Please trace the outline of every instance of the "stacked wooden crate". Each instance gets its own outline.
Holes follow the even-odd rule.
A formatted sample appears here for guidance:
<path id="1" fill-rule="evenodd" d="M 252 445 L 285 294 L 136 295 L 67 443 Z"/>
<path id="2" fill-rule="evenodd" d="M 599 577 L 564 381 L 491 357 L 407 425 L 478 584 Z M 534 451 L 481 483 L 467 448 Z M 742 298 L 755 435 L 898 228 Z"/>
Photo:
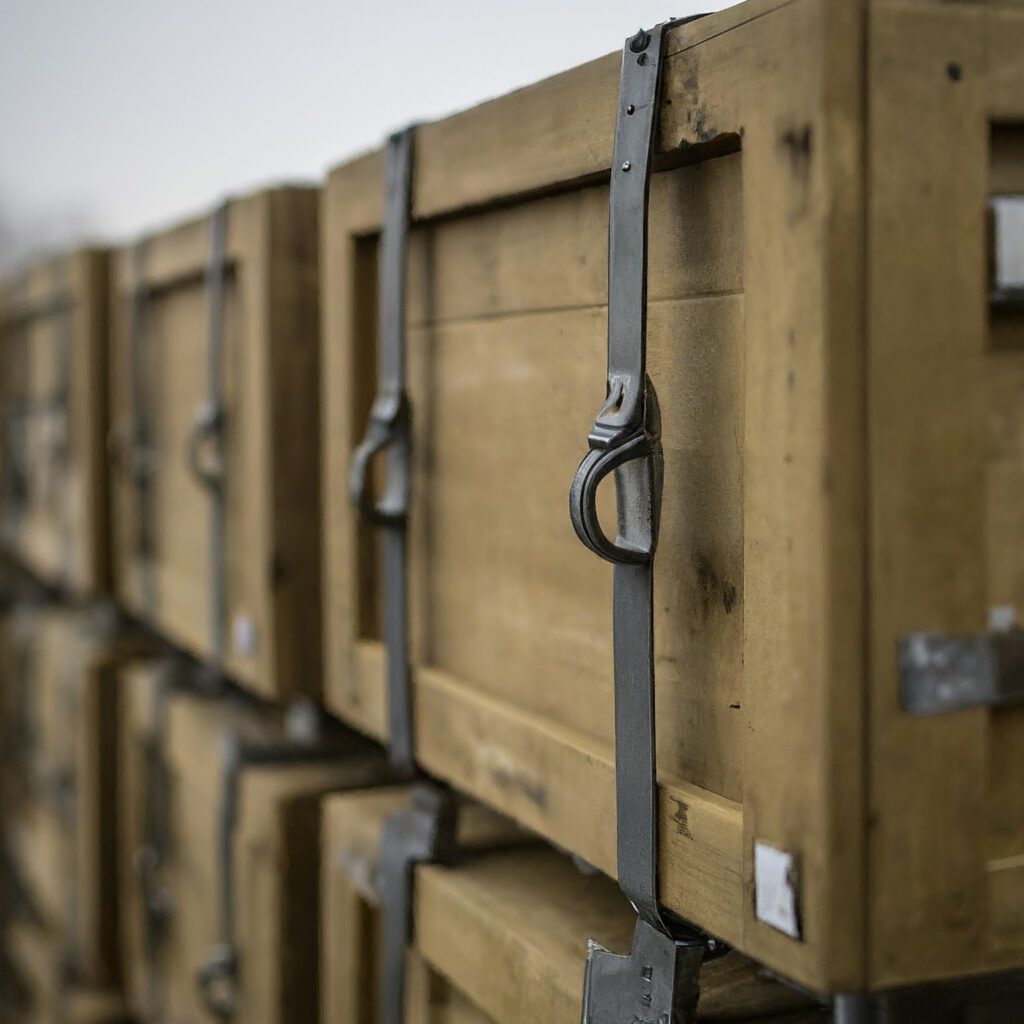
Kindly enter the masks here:
<path id="1" fill-rule="evenodd" d="M 13 1020 L 369 1024 L 689 1024 L 693 1021 L 979 1024 L 1024 1016 L 1024 725 L 1021 672 L 1024 316 L 1024 21 L 1001 4 L 749 0 L 726 11 L 633 34 L 622 51 L 450 118 L 410 129 L 329 174 L 323 189 L 284 187 L 256 193 L 122 248 L 49 261 L 0 292 L 0 507 L 5 559 L 0 665 L 3 742 L 0 999 Z"/>

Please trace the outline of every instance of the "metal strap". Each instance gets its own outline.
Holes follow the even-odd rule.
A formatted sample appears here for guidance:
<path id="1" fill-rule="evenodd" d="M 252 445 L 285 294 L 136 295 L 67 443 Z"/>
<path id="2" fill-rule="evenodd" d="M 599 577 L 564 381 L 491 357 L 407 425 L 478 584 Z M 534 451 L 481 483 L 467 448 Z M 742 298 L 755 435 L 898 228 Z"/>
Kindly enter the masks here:
<path id="1" fill-rule="evenodd" d="M 586 964 L 582 1021 L 586 1024 L 619 1024 L 626 1020 L 684 1024 L 696 1011 L 699 965 L 716 944 L 694 929 L 664 918 L 658 902 L 658 830 L 653 613 L 653 565 L 658 536 L 663 470 L 658 399 L 646 371 L 648 207 L 656 121 L 659 102 L 665 23 L 628 39 L 624 47 L 610 184 L 607 393 L 588 438 L 590 450 L 581 462 L 570 489 L 570 515 L 578 538 L 592 551 L 614 565 L 613 615 L 617 837 L 617 869 L 620 886 L 639 915 L 630 956 L 616 955 L 591 942 Z M 597 488 L 607 475 L 614 474 L 617 504 L 617 536 L 613 541 L 604 534 L 597 512 Z"/>
<path id="2" fill-rule="evenodd" d="M 211 647 L 219 661 L 225 655 L 227 634 L 226 573 L 224 545 L 225 525 L 226 452 L 224 446 L 225 411 L 223 395 L 223 367 L 226 260 L 227 217 L 229 204 L 225 201 L 217 207 L 211 217 L 210 247 L 205 281 L 208 307 L 207 370 L 208 398 L 197 407 L 187 447 L 187 465 L 200 484 L 210 495 L 210 611 L 209 632 Z"/>
<path id="3" fill-rule="evenodd" d="M 412 891 L 414 866 L 423 863 L 451 863 L 457 855 L 458 800 L 450 790 L 433 784 L 421 783 L 413 787 L 411 808 L 396 813 L 386 821 L 382 832 L 379 865 L 379 895 L 384 914 L 383 924 L 380 973 L 380 1024 L 405 1024 L 406 952 L 412 929 Z"/>
<path id="4" fill-rule="evenodd" d="M 129 348 L 131 397 L 132 439 L 130 470 L 136 493 L 136 554 L 143 607 L 151 615 L 156 609 L 156 588 L 154 564 L 155 546 L 153 515 L 155 472 L 152 432 L 146 392 L 146 370 L 143 351 L 146 333 L 146 313 L 148 293 L 145 282 L 146 241 L 137 242 L 132 251 L 132 273 L 133 281 L 131 293 Z"/>
<path id="5" fill-rule="evenodd" d="M 67 295 L 67 300 L 58 321 L 57 334 L 57 383 L 54 403 L 59 417 L 58 433 L 53 457 L 60 474 L 61 485 L 59 497 L 61 522 L 61 549 L 60 562 L 62 575 L 67 583 L 71 583 L 72 565 L 74 550 L 71 484 L 71 442 L 72 434 L 71 411 L 73 324 L 75 310 L 71 262 L 70 258 L 62 262 L 63 270 L 56 272 L 55 292 L 59 295 Z"/>
<path id="6" fill-rule="evenodd" d="M 901 701 L 906 712 L 919 715 L 956 711 L 971 707 L 998 707 L 1024 703 L 1024 629 L 1012 628 L 1008 630 L 975 635 L 954 636 L 938 633 L 915 633 L 902 638 L 900 648 Z"/>
<path id="7" fill-rule="evenodd" d="M 579 467 L 570 492 L 570 511 L 576 533 L 588 548 L 614 564 L 614 640 L 618 866 L 619 883 L 643 919 L 663 930 L 657 899 L 657 839 L 653 624 L 653 561 L 657 540 L 663 466 L 657 398 L 646 373 L 647 210 L 664 25 L 628 39 L 624 52 L 610 191 L 608 347 L 607 399 L 589 436 L 590 451 Z M 615 474 L 619 534 L 613 542 L 601 530 L 596 503 L 598 485 L 610 472 Z"/>
<path id="8" fill-rule="evenodd" d="M 169 772 L 164 755 L 168 722 L 168 707 L 172 695 L 184 686 L 181 667 L 175 664 L 167 664 L 156 687 L 153 730 L 146 742 L 142 846 L 136 851 L 135 868 L 142 901 L 147 981 L 147 1017 L 158 1022 L 163 1018 L 163 996 L 159 962 L 167 925 L 172 910 L 170 894 L 159 877 L 170 848 Z"/>
<path id="9" fill-rule="evenodd" d="M 351 499 L 362 515 L 382 531 L 384 569 L 384 640 L 387 653 L 389 752 L 393 765 L 410 771 L 414 765 L 408 636 L 407 581 L 407 520 L 410 492 L 411 412 L 405 382 L 407 237 L 410 218 L 414 129 L 410 128 L 389 137 L 385 150 L 386 196 L 379 281 L 378 389 L 364 438 L 354 453 L 349 482 Z M 375 455 L 387 452 L 385 489 L 379 500 L 373 499 L 371 467 Z"/>

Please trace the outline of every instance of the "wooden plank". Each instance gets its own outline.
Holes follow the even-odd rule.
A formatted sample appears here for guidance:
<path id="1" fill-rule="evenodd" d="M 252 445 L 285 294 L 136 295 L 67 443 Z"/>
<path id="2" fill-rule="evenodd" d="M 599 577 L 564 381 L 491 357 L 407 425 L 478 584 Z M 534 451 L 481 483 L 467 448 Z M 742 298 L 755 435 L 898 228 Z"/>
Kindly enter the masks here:
<path id="1" fill-rule="evenodd" d="M 319 535 L 307 525 L 317 520 L 319 507 L 318 368 L 316 295 L 318 193 L 315 189 L 289 187 L 266 191 L 232 201 L 228 215 L 227 253 L 232 269 L 225 286 L 223 391 L 226 408 L 227 456 L 225 562 L 227 617 L 225 668 L 234 679 L 270 698 L 317 694 L 320 689 Z M 215 643 L 211 634 L 210 495 L 189 470 L 185 456 L 197 409 L 206 399 L 207 308 L 203 273 L 209 244 L 210 220 L 207 216 L 147 238 L 144 282 L 149 291 L 144 349 L 146 390 L 153 427 L 156 466 L 154 510 L 156 609 L 145 608 L 141 564 L 136 548 L 138 503 L 127 456 L 132 427 L 129 327 L 132 250 L 115 253 L 112 391 L 112 416 L 120 454 L 114 461 L 115 527 L 120 600 L 178 645 L 207 660 L 215 660 Z"/>
<path id="2" fill-rule="evenodd" d="M 784 973 L 826 991 L 864 983 L 863 878 L 864 380 L 860 329 L 862 305 L 862 13 L 858 5 L 750 3 L 675 30 L 669 37 L 651 217 L 651 370 L 665 419 L 666 489 L 655 591 L 664 835 L 664 902 Z M 430 769 L 612 870 L 610 575 L 572 536 L 564 500 L 604 383 L 606 176 L 615 106 L 617 59 L 607 58 L 420 131 L 410 253 L 410 387 L 415 417 L 411 590 L 418 756 Z M 381 159 L 371 154 L 331 173 L 325 195 L 324 468 L 328 700 L 337 713 L 377 737 L 385 724 L 375 542 L 347 505 L 345 486 L 349 454 L 360 437 L 373 384 L 374 234 L 380 227 Z M 792 852 L 799 864 L 804 942 L 776 933 L 755 919 L 752 857 L 755 840 Z"/>
<path id="3" fill-rule="evenodd" d="M 439 1000 L 444 1012 L 424 1011 L 422 1020 L 432 1022 L 447 1020 L 448 1004 L 464 1001 L 495 1024 L 532 1020 L 571 1023 L 579 1020 L 583 965 L 588 938 L 619 952 L 628 950 L 637 915 L 607 876 L 581 874 L 566 857 L 546 847 L 482 854 L 453 869 L 423 866 L 417 869 L 416 900 L 416 952 L 447 985 L 435 986 L 458 996 Z M 759 973 L 757 966 L 736 954 L 706 964 L 701 976 L 700 1020 L 778 1019 L 790 1011 L 810 1006 L 808 998 Z"/>
<path id="4" fill-rule="evenodd" d="M 40 263 L 0 288 L 0 393 L 5 404 L 5 444 L 0 455 L 4 485 L 4 542 L 26 567 L 44 581 L 79 597 L 97 595 L 110 587 L 106 468 L 107 413 L 105 379 L 107 352 L 107 251 L 98 249 L 83 249 Z M 18 462 L 24 475 L 24 506 L 16 509 L 13 491 Z M 56 406 L 67 386 L 67 409 Z M 61 354 L 66 339 L 67 363 Z"/>
<path id="5" fill-rule="evenodd" d="M 988 179 L 993 121 L 1024 117 L 1024 72 L 1020 60 L 1024 29 L 1019 16 L 973 7 L 930 9 L 879 6 L 872 14 L 869 251 L 869 340 L 872 494 L 872 614 L 870 912 L 872 982 L 887 985 L 1020 965 L 1024 960 L 1023 891 L 1014 859 L 1024 853 L 1024 807 L 1016 796 L 1003 800 L 1019 783 L 1024 720 L 1018 713 L 971 710 L 925 719 L 909 719 L 898 706 L 896 645 L 901 635 L 918 630 L 973 632 L 986 629 L 990 608 L 1000 605 L 1021 617 L 1019 532 L 1005 518 L 1022 494 L 1021 471 L 1012 461 L 1020 442 L 1018 353 L 992 349 L 984 279 L 986 199 L 1001 183 Z M 1003 175 L 1014 161 L 995 160 Z"/>
<path id="6" fill-rule="evenodd" d="M 378 948 L 380 940 L 379 901 L 377 868 L 383 825 L 390 816 L 411 806 L 411 789 L 391 786 L 362 792 L 333 795 L 322 801 L 321 890 L 321 1003 L 323 1024 L 374 1024 L 378 1019 Z M 459 847 L 467 852 L 529 842 L 529 837 L 498 816 L 478 805 L 470 804 L 461 809 L 458 826 Z M 413 993 L 418 982 L 415 950 L 409 949 L 407 959 L 410 989 Z M 416 1011 L 412 995 L 407 1001 L 410 1014 Z"/>

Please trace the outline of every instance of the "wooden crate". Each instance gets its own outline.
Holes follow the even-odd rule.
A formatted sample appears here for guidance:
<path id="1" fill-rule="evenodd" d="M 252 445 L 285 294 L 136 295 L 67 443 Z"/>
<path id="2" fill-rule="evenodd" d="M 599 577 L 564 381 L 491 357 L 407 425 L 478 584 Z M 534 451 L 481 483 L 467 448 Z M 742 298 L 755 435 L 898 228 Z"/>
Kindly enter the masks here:
<path id="1" fill-rule="evenodd" d="M 0 451 L 0 528 L 5 546 L 26 567 L 45 582 L 77 595 L 94 595 L 110 588 L 106 460 L 107 407 L 106 395 L 108 256 L 105 250 L 85 249 L 37 264 L 17 278 L 0 285 L 0 406 L 3 410 Z"/>
<path id="2" fill-rule="evenodd" d="M 224 747 L 229 731 L 254 742 L 282 739 L 281 714 L 266 708 L 208 695 L 160 692 L 168 666 L 134 670 L 126 676 L 122 690 L 131 724 L 121 749 L 122 771 L 128 781 L 121 839 L 124 859 L 142 867 L 148 840 L 147 815 L 161 815 L 168 838 L 154 880 L 169 909 L 159 933 L 147 930 L 139 872 L 124 874 L 121 884 L 128 1001 L 134 1013 L 145 1020 L 160 1016 L 170 1024 L 200 1024 L 210 1019 L 196 980 L 212 949 L 220 942 L 218 846 Z M 353 736 L 350 754 L 331 762 L 243 769 L 233 843 L 236 917 L 235 932 L 240 973 L 236 1018 L 250 1022 L 317 1019 L 318 999 L 319 798 L 328 791 L 364 784 L 370 775 L 383 770 L 383 757 Z M 153 750 L 160 750 L 167 782 L 161 794 L 150 788 Z"/>
<path id="3" fill-rule="evenodd" d="M 1024 191 L 1024 21 L 1001 6 L 754 0 L 669 31 L 651 197 L 648 366 L 660 398 L 666 476 L 655 578 L 662 903 L 774 969 L 823 993 L 889 986 L 1024 964 L 1024 715 L 1018 707 L 911 718 L 899 706 L 897 640 L 911 631 L 984 632 L 990 606 L 1024 612 L 1024 555 L 1017 528 L 1024 489 L 1021 318 L 988 318 L 985 235 L 989 195 Z M 409 595 L 418 759 L 427 769 L 615 873 L 611 571 L 573 536 L 565 499 L 605 389 L 609 169 L 621 56 L 617 53 L 417 131 L 407 310 L 413 453 Z M 333 170 L 324 197 L 325 646 L 330 707 L 372 736 L 386 733 L 380 555 L 346 496 L 347 473 L 374 392 L 377 246 L 383 213 L 383 159 L 377 152 Z M 794 857 L 803 936 L 795 940 L 756 917 L 754 845 L 762 842 Z"/>
<path id="4" fill-rule="evenodd" d="M 208 216 L 151 236 L 114 254 L 111 347 L 112 490 L 115 562 L 119 600 L 172 641 L 203 659 L 220 662 L 231 677 L 265 696 L 277 699 L 320 692 L 318 410 L 317 191 L 309 188 L 279 188 L 232 201 L 226 215 L 220 397 L 223 404 L 223 530 L 214 524 L 216 494 L 190 468 L 188 453 L 199 416 L 209 398 L 210 285 L 205 273 L 211 254 L 212 219 Z M 150 456 L 140 465 L 136 411 L 141 409 Z M 133 343 L 133 294 L 143 288 L 140 327 Z M 137 487 L 139 467 L 150 467 L 147 497 Z M 223 580 L 223 614 L 219 612 L 213 573 Z M 200 465 L 210 467 L 212 448 L 205 444 L 198 450 Z M 224 538 L 219 556 L 215 536 Z"/>
<path id="5" fill-rule="evenodd" d="M 525 1021 L 576 1024 L 580 1018 L 584 956 L 588 937 L 614 945 L 629 942 L 634 918 L 631 908 L 608 877 L 581 874 L 568 858 L 541 844 L 519 841 L 504 849 L 492 849 L 501 820 L 475 809 L 460 825 L 465 858 L 455 867 L 418 866 L 415 878 L 413 943 L 407 954 L 407 1021 L 411 1024 L 515 1024 Z M 379 942 L 377 875 L 381 827 L 388 816 L 410 805 L 408 789 L 394 788 L 367 793 L 330 796 L 323 801 L 323 937 L 322 942 L 323 1024 L 370 1024 L 377 1020 L 377 950 Z M 806 997 L 767 978 L 741 956 L 732 954 L 708 967 L 700 1011 L 702 1021 L 781 1020 L 802 1024 L 826 1020 Z"/>
<path id="6" fill-rule="evenodd" d="M 333 795 L 322 800 L 321 936 L 322 1024 L 374 1024 L 379 1018 L 378 984 L 381 935 L 378 866 L 383 826 L 389 817 L 412 807 L 412 793 L 408 786 L 391 786 L 365 792 Z M 460 810 L 457 835 L 460 846 L 467 851 L 522 846 L 533 840 L 509 821 L 477 804 L 470 804 Z"/>
<path id="7" fill-rule="evenodd" d="M 3 828 L 12 863 L 45 932 L 69 979 L 94 987 L 116 985 L 120 978 L 118 901 L 110 896 L 116 889 L 118 868 L 116 846 L 119 779 L 116 772 L 117 697 L 115 688 L 118 668 L 146 652 L 147 643 L 119 625 L 108 609 L 71 611 L 54 607 L 20 608 L 3 621 L 4 737 L 17 736 L 22 748 L 14 764 L 5 765 L 13 791 L 5 802 Z"/>

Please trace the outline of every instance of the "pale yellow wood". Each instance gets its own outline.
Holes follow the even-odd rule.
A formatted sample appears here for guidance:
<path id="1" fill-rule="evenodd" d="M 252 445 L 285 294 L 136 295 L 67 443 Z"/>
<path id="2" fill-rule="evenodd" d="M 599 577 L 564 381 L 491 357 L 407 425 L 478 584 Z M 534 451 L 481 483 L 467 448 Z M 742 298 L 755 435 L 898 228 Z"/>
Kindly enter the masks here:
<path id="1" fill-rule="evenodd" d="M 227 616 L 225 668 L 240 682 L 271 698 L 318 694 L 320 689 L 319 535 L 314 528 L 319 508 L 318 380 L 317 323 L 317 191 L 305 188 L 280 188 L 232 201 L 228 215 L 227 256 L 232 269 L 225 287 L 223 389 L 226 412 L 227 459 L 225 557 Z M 118 250 L 114 259 L 111 391 L 114 459 L 114 524 L 119 598 L 177 644 L 208 660 L 216 656 L 210 623 L 211 571 L 210 494 L 187 467 L 186 452 L 197 409 L 207 399 L 207 294 L 203 273 L 209 255 L 209 216 L 146 238 L 144 282 L 151 289 L 143 344 L 144 388 L 155 451 L 154 521 L 156 609 L 146 609 L 137 547 L 138 499 L 129 471 L 132 412 L 129 335 L 132 249 Z"/>
<path id="2" fill-rule="evenodd" d="M 658 150 L 666 170 L 654 177 L 651 215 L 650 366 L 663 414 L 667 480 L 655 586 L 662 798 L 663 902 L 783 972 L 822 989 L 854 988 L 864 982 L 862 773 L 864 584 L 862 293 L 861 104 L 863 14 L 859 6 L 796 0 L 745 4 L 669 33 Z M 565 496 L 603 392 L 608 167 L 619 61 L 611 56 L 419 131 L 411 245 L 409 371 L 415 430 L 410 589 L 419 758 L 424 765 L 613 872 L 614 858 L 609 569 L 580 546 L 569 525 Z M 349 455 L 361 434 L 374 377 L 374 234 L 380 226 L 382 173 L 378 154 L 332 172 L 325 192 L 324 303 L 325 596 L 330 704 L 373 736 L 384 732 L 384 684 L 377 612 L 379 569 L 372 533 L 358 524 L 344 492 Z M 792 852 L 799 862 L 804 942 L 794 942 L 754 918 L 752 854 L 757 840 Z"/>
<path id="3" fill-rule="evenodd" d="M 4 542 L 37 577 L 76 596 L 94 596 L 110 588 L 106 459 L 107 412 L 105 379 L 107 355 L 108 253 L 104 250 L 84 249 L 34 265 L 19 278 L 0 285 L 0 391 L 5 409 L 4 444 L 0 453 L 4 486 Z M 15 433 L 24 430 L 25 509 L 12 518 L 11 475 L 18 452 L 9 446 Z M 66 384 L 68 405 L 66 411 L 58 406 Z M 61 350 L 67 344 L 67 364 L 62 363 Z"/>
<path id="4" fill-rule="evenodd" d="M 1021 181 L 1020 151 L 996 146 L 993 122 L 1024 119 L 1024 24 L 1019 17 L 972 6 L 925 10 L 885 5 L 876 8 L 872 20 L 869 248 L 872 591 L 870 926 L 871 980 L 881 985 L 1015 966 L 1024 962 L 1024 805 L 1020 797 L 1024 720 L 1019 711 L 968 710 L 927 719 L 909 719 L 898 707 L 896 643 L 906 632 L 934 630 L 958 633 L 983 631 L 995 605 L 1024 615 L 1019 534 L 1016 524 L 1024 483 L 1021 460 L 1019 328 L 1015 348 L 996 347 L 988 325 L 985 235 L 986 197 Z"/>
<path id="5" fill-rule="evenodd" d="M 584 957 L 588 938 L 620 953 L 628 950 L 637 916 L 611 880 L 601 875 L 583 876 L 567 857 L 545 847 L 481 854 L 452 869 L 426 866 L 416 869 L 416 952 L 466 1000 L 499 1024 L 541 1020 L 556 1024 L 571 1024 L 579 1020 Z M 702 973 L 700 1020 L 743 1020 L 778 1015 L 807 1006 L 810 1000 L 759 973 L 758 967 L 735 953 L 707 964 Z M 447 1019 L 424 1016 L 429 1022 Z"/>
<path id="6" fill-rule="evenodd" d="M 389 817 L 411 806 L 411 792 L 407 786 L 386 786 L 368 791 L 333 795 L 322 800 L 321 855 L 321 1003 L 323 1024 L 376 1024 L 378 1017 L 378 948 L 381 937 L 379 914 L 378 867 L 382 828 Z M 475 851 L 528 843 L 531 839 L 507 821 L 475 803 L 462 806 L 458 821 L 459 847 L 470 855 Z M 415 951 L 410 948 L 407 958 L 410 984 L 414 987 L 424 980 Z M 417 1013 L 417 1000 L 411 995 L 406 999 L 410 1015 Z"/>

